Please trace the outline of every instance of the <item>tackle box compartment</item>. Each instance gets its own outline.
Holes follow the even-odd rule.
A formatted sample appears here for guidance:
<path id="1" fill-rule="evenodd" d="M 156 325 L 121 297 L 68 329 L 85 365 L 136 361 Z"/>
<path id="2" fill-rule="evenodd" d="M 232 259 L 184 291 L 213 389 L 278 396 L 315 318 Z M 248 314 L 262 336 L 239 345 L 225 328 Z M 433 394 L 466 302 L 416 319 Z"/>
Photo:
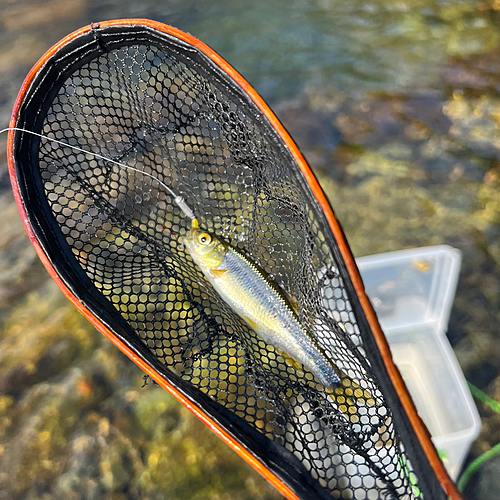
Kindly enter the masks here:
<path id="1" fill-rule="evenodd" d="M 405 381 L 419 413 L 429 430 L 435 445 L 452 478 L 456 480 L 471 444 L 480 432 L 480 419 L 462 371 L 445 333 L 447 328 L 457 284 L 461 261 L 461 251 L 448 246 L 438 246 L 406 250 L 364 257 L 356 259 L 364 283 L 366 292 L 372 303 L 385 333 L 395 361 Z"/>

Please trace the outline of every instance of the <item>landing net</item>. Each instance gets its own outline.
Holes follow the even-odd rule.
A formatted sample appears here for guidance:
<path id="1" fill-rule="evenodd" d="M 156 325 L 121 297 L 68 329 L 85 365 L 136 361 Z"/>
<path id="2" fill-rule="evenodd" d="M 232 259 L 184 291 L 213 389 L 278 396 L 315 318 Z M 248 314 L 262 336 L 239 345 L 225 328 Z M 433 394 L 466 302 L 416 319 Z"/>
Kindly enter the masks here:
<path id="1" fill-rule="evenodd" d="M 18 131 L 13 134 L 17 181 L 34 234 L 63 282 L 85 307 L 160 374 L 223 427 L 302 498 L 385 499 L 437 499 L 446 497 L 429 467 L 388 380 L 337 245 L 319 205 L 289 149 L 253 100 L 212 60 L 189 43 L 150 27 L 125 25 L 88 30 L 64 44 L 41 66 L 23 100 L 15 124 L 64 142 L 67 146 Z M 292 299 L 301 321 L 346 377 L 334 390 L 325 390 L 308 371 L 259 338 L 216 293 L 182 246 L 182 236 L 189 232 L 190 221 L 174 202 L 174 198 L 153 176 L 184 198 L 203 227 L 245 253 Z M 146 176 L 97 157 L 92 152 L 151 174 Z"/>

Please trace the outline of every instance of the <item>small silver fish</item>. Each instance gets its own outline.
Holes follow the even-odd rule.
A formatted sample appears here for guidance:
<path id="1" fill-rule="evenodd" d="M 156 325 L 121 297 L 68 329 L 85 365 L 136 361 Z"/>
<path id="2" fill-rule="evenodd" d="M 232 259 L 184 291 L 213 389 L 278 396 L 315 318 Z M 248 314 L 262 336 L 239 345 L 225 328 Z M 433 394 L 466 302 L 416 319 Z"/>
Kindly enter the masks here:
<path id="1" fill-rule="evenodd" d="M 359 421 L 359 417 L 353 409 L 355 402 L 370 406 L 376 403 L 374 397 L 365 389 L 353 381 L 329 360 L 325 353 L 306 329 L 302 326 L 292 303 L 270 278 L 243 254 L 233 247 L 212 235 L 201 230 L 192 210 L 181 196 L 176 194 L 168 185 L 153 175 L 142 170 L 50 137 L 23 128 L 11 127 L 0 131 L 15 130 L 21 131 L 99 158 L 126 170 L 137 172 L 155 181 L 173 197 L 173 201 L 192 222 L 191 235 L 184 237 L 184 243 L 193 259 L 226 303 L 265 341 L 284 353 L 284 357 L 292 358 L 292 364 L 299 362 L 306 367 L 327 390 L 341 411 L 347 415 L 352 422 Z"/>
<path id="2" fill-rule="evenodd" d="M 183 244 L 197 265 L 221 297 L 264 341 L 285 353 L 295 361 L 301 364 L 314 375 L 317 381 L 327 388 L 335 387 L 344 375 L 328 358 L 325 353 L 299 321 L 298 315 L 289 300 L 267 276 L 264 272 L 239 251 L 225 242 L 199 228 L 198 222 L 194 218 L 190 235 L 184 238 Z"/>

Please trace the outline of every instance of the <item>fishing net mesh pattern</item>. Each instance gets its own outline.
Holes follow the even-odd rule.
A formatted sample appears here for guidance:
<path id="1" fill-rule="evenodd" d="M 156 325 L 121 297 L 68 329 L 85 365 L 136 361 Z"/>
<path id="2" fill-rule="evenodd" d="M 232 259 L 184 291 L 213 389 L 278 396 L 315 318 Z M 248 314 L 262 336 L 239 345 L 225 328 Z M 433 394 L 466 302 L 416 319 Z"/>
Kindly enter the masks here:
<path id="1" fill-rule="evenodd" d="M 332 237 L 290 152 L 251 100 L 215 65 L 171 37 L 145 34 L 107 40 L 105 30 L 87 42 L 94 47 L 70 65 L 68 56 L 43 99 L 37 131 L 66 145 L 41 138 L 35 154 L 43 196 L 68 248 L 99 294 L 105 297 L 153 356 L 169 370 L 244 421 L 256 431 L 290 452 L 329 496 L 346 499 L 412 499 L 425 498 L 370 362 Z M 307 370 L 262 340 L 218 296 L 181 244 L 191 225 L 162 183 L 184 198 L 199 220 L 200 226 L 234 246 L 264 270 L 295 304 L 301 322 L 345 375 L 334 389 L 324 389 Z M 134 171 L 105 159 L 129 165 Z"/>

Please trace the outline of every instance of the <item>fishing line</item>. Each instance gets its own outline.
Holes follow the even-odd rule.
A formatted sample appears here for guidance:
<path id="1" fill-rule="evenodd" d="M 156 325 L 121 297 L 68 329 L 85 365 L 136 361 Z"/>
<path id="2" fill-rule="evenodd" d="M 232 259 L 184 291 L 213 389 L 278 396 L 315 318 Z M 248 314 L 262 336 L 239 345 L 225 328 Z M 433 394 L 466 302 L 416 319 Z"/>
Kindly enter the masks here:
<path id="1" fill-rule="evenodd" d="M 88 154 L 116 165 L 123 168 L 142 174 L 156 181 L 169 192 L 174 199 L 174 202 L 189 219 L 195 220 L 196 218 L 192 210 L 186 203 L 183 197 L 178 195 L 166 184 L 153 175 L 140 169 L 128 165 L 106 157 L 97 153 L 91 152 L 84 149 L 33 131 L 18 127 L 8 127 L 0 130 L 0 134 L 12 130 L 24 132 L 42 138 L 83 153 Z"/>
<path id="2" fill-rule="evenodd" d="M 183 197 L 179 196 L 165 183 L 153 175 L 140 169 L 106 157 L 98 153 L 91 152 L 77 146 L 71 145 L 63 141 L 26 129 L 18 127 L 8 127 L 0 131 L 0 134 L 12 130 L 28 133 L 82 153 L 91 155 L 96 158 L 109 162 L 119 167 L 139 173 L 148 177 L 158 182 L 174 198 L 173 200 L 181 210 L 192 222 L 192 227 L 198 227 L 198 222 L 192 210 L 186 203 Z M 351 394 L 347 395 L 348 399 L 361 400 L 365 401 L 370 407 L 374 400 L 373 396 L 364 389 L 356 385 L 353 387 L 342 387 L 345 390 L 350 388 Z M 343 386 L 342 379 L 347 379 L 346 375 L 343 373 L 337 382 Z M 329 397 L 336 401 L 333 395 L 329 394 Z"/>

